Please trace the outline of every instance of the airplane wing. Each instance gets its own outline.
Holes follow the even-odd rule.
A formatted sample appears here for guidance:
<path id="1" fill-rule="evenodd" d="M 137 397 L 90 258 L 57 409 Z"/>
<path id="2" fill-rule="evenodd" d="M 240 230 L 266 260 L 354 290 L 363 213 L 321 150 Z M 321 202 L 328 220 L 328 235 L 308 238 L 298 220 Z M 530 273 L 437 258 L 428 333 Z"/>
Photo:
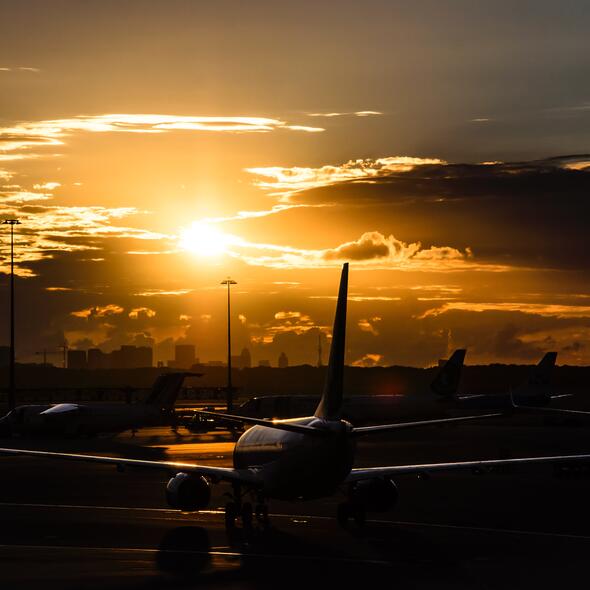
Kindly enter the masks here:
<path id="1" fill-rule="evenodd" d="M 194 413 L 217 418 L 224 421 L 244 424 L 259 425 L 286 431 L 317 436 L 330 436 L 330 431 L 307 426 L 302 424 L 294 423 L 290 421 L 274 420 L 265 419 L 225 414 L 201 410 L 196 410 Z"/>
<path id="2" fill-rule="evenodd" d="M 552 408 L 536 406 L 529 406 L 520 404 L 516 402 L 513 392 L 511 390 L 510 397 L 511 405 L 513 409 L 531 413 L 540 413 L 574 417 L 578 416 L 590 417 L 590 412 L 586 411 L 557 408 Z M 558 397 L 564 397 L 568 395 L 567 393 L 562 396 L 555 396 Z"/>
<path id="3" fill-rule="evenodd" d="M 153 469 L 170 472 L 175 474 L 179 472 L 193 473 L 208 477 L 216 482 L 220 481 L 237 482 L 257 486 L 262 484 L 261 480 L 257 477 L 255 469 L 237 469 L 176 462 L 130 459 L 115 457 L 99 456 L 31 450 L 0 448 L 0 455 L 25 456 L 86 462 L 100 463 L 115 466 L 119 471 L 129 467 Z"/>
<path id="4" fill-rule="evenodd" d="M 520 410 L 533 413 L 540 413 L 558 415 L 575 417 L 578 416 L 584 416 L 590 419 L 590 411 L 576 410 L 570 409 L 530 406 L 515 404 L 514 409 Z"/>
<path id="5" fill-rule="evenodd" d="M 468 416 L 428 420 L 381 425 L 374 426 L 358 427 L 353 428 L 352 434 L 356 436 L 378 433 L 390 432 L 405 429 L 410 429 L 437 425 L 441 425 L 487 418 L 500 417 L 506 415 L 500 412 Z"/>
<path id="6" fill-rule="evenodd" d="M 344 483 L 350 483 L 373 478 L 408 474 L 425 475 L 438 472 L 465 470 L 480 473 L 492 470 L 497 467 L 542 464 L 558 464 L 590 461 L 590 453 L 581 455 L 573 455 L 530 457 L 509 459 L 483 460 L 426 464 L 391 466 L 353 469 Z"/>

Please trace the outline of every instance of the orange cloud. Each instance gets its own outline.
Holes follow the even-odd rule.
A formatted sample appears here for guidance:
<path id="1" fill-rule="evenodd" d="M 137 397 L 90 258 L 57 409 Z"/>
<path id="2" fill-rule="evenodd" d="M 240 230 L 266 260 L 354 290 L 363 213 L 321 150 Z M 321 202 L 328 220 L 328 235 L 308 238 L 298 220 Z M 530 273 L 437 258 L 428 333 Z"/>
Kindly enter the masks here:
<path id="1" fill-rule="evenodd" d="M 544 316 L 562 318 L 586 318 L 590 317 L 590 306 L 531 303 L 482 303 L 460 302 L 449 302 L 435 308 L 430 309 L 421 314 L 418 319 L 422 319 L 428 317 L 435 317 L 447 312 L 456 310 L 474 312 L 497 311 L 519 312 Z"/>
<path id="2" fill-rule="evenodd" d="M 129 313 L 128 317 L 132 319 L 138 319 L 142 316 L 149 318 L 152 318 L 156 316 L 156 311 L 150 308 L 145 307 L 133 308 Z"/>
<path id="3" fill-rule="evenodd" d="M 420 165 L 435 164 L 444 164 L 445 162 L 437 158 L 423 158 L 403 156 L 393 156 L 375 159 L 362 159 L 352 160 L 340 165 L 326 165 L 319 168 L 299 167 L 261 167 L 247 168 L 246 172 L 269 180 L 257 180 L 255 184 L 262 189 L 273 191 L 274 194 L 288 199 L 289 195 L 302 191 L 352 181 L 369 181 L 378 177 L 390 175 L 395 172 L 407 172 Z"/>
<path id="4" fill-rule="evenodd" d="M 114 315 L 123 313 L 124 308 L 118 305 L 114 304 L 109 304 L 105 306 L 96 306 L 76 311 L 71 312 L 71 316 L 78 317 L 87 319 L 91 317 L 104 317 L 110 315 Z"/>

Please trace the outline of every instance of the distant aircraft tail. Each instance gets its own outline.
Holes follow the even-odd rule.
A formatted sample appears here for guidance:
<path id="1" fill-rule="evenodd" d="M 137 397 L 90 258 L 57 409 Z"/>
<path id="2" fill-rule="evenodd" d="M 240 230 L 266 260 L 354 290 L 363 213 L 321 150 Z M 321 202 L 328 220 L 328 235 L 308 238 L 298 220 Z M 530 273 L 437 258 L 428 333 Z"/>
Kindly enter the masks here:
<path id="1" fill-rule="evenodd" d="M 454 397 L 457 393 L 464 361 L 466 353 L 466 349 L 456 349 L 451 356 L 440 370 L 431 384 L 431 390 L 441 397 L 450 398 Z"/>
<path id="2" fill-rule="evenodd" d="M 348 274 L 348 263 L 344 263 L 342 270 L 332 336 L 329 360 L 323 392 L 320 402 L 315 412 L 316 417 L 332 420 L 340 417 L 343 393 L 343 378 L 345 355 L 346 320 L 347 306 Z"/>
<path id="3" fill-rule="evenodd" d="M 557 352 L 547 352 L 536 366 L 532 370 L 528 380 L 528 386 L 546 387 L 550 385 L 551 378 L 556 361 L 557 356 Z"/>
<path id="4" fill-rule="evenodd" d="M 551 379 L 557 356 L 557 352 L 547 352 L 539 362 L 538 364 L 533 367 L 526 382 L 516 389 L 515 393 L 517 398 L 528 397 L 548 397 L 550 394 Z"/>
<path id="5" fill-rule="evenodd" d="M 152 390 L 145 403 L 148 405 L 156 405 L 163 408 L 169 408 L 173 407 L 179 394 L 181 388 L 183 384 L 185 377 L 190 376 L 201 376 L 197 373 L 178 372 L 160 375 L 152 385 Z"/>

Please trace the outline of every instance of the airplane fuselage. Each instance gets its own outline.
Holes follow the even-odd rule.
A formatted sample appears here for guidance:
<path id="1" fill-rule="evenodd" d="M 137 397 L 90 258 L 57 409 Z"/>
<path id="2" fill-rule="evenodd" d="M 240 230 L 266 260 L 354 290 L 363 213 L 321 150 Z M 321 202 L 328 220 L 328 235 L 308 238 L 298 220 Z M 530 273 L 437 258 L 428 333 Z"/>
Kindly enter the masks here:
<path id="1" fill-rule="evenodd" d="M 54 406 L 46 405 L 39 405 L 19 406 L 0 419 L 0 435 L 17 434 L 39 436 L 63 435 L 70 436 L 90 436 L 105 433 L 115 433 L 142 427 L 164 425 L 172 423 L 173 417 L 173 411 L 155 406 L 140 404 L 133 405 L 111 404 L 81 405 L 77 404 L 59 404 Z"/>
<path id="2" fill-rule="evenodd" d="M 255 470 L 264 482 L 262 492 L 265 497 L 288 500 L 309 500 L 333 494 L 352 470 L 354 455 L 354 441 L 349 435 L 351 425 L 343 421 L 329 421 L 313 417 L 287 421 L 293 423 L 329 431 L 327 436 L 289 432 L 256 425 L 246 431 L 236 443 L 233 458 L 235 468 Z"/>

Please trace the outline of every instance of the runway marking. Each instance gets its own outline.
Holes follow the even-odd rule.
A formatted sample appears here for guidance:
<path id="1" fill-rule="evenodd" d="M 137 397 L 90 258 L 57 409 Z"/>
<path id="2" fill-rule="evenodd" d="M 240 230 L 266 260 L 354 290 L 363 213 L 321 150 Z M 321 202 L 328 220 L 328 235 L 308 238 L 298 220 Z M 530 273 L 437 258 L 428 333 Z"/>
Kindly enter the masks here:
<path id="1" fill-rule="evenodd" d="M 398 521 L 378 519 L 370 519 L 365 522 L 372 524 L 380 524 L 420 528 L 429 528 L 459 530 L 483 533 L 519 535 L 590 541 L 590 535 L 567 533 L 486 527 L 410 521 Z M 113 506 L 78 505 L 62 504 L 23 503 L 0 502 L 0 507 L 47 508 L 118 511 L 130 511 L 168 513 L 179 516 L 191 514 L 197 515 L 224 515 L 224 510 L 220 509 L 202 510 L 197 513 L 183 513 L 173 509 L 161 508 Z M 299 524 L 303 524 L 308 520 L 320 520 L 335 521 L 334 517 L 329 516 L 270 513 L 269 517 L 290 519 Z"/>
<path id="2" fill-rule="evenodd" d="M 255 559 L 279 559 L 293 561 L 313 561 L 360 565 L 377 565 L 389 567 L 393 567 L 393 563 L 382 560 L 360 559 L 335 557 L 324 557 L 316 555 L 273 554 L 255 553 L 247 553 L 231 551 L 208 550 L 210 551 L 143 548 L 119 547 L 99 547 L 52 545 L 30 545 L 18 544 L 12 545 L 0 544 L 0 549 L 23 549 L 48 551 L 53 550 L 74 551 L 79 550 L 83 551 L 104 552 L 159 554 L 195 555 L 204 556 Z"/>

